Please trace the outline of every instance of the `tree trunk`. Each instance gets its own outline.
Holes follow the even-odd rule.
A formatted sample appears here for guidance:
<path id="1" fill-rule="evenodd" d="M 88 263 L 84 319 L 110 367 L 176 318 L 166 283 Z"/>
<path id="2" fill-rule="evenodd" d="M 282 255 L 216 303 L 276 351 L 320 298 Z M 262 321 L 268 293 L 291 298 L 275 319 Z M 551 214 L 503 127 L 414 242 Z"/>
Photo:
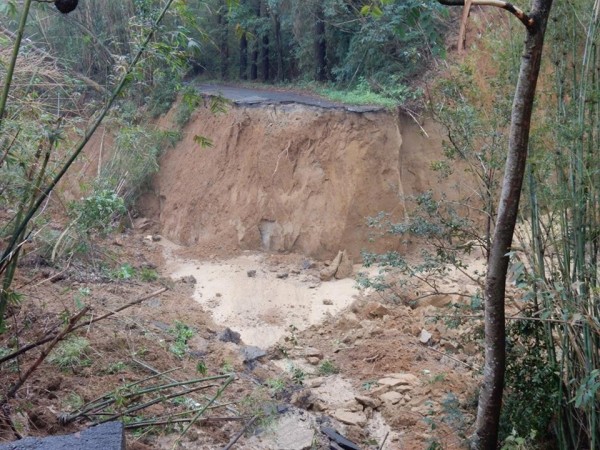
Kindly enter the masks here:
<path id="1" fill-rule="evenodd" d="M 278 14 L 273 14 L 274 28 L 275 42 L 276 50 L 277 72 L 277 81 L 283 81 L 285 74 L 284 75 L 283 53 L 283 47 L 281 31 L 281 23 L 280 18 Z"/>
<path id="2" fill-rule="evenodd" d="M 227 79 L 229 58 L 228 33 L 227 4 L 223 2 L 224 3 L 219 10 L 218 17 L 218 24 L 220 28 L 219 41 L 220 67 L 220 77 L 222 80 Z"/>
<path id="3" fill-rule="evenodd" d="M 240 79 L 245 80 L 247 79 L 247 70 L 248 48 L 248 44 L 247 37 L 244 31 L 240 39 L 240 62 L 239 66 L 240 74 Z"/>
<path id="4" fill-rule="evenodd" d="M 268 82 L 270 79 L 270 66 L 269 43 L 269 30 L 267 29 L 263 31 L 262 42 L 261 56 L 262 66 L 262 78 L 263 82 Z M 260 11 L 261 17 L 267 18 L 268 14 L 267 5 L 265 0 L 261 0 L 260 5 Z"/>
<path id="5" fill-rule="evenodd" d="M 532 111 L 542 54 L 546 26 L 553 0 L 534 0 L 532 14 L 533 24 L 527 27 L 527 34 L 512 108 L 508 155 L 506 161 L 504 177 L 498 208 L 497 221 L 491 248 L 485 286 L 485 359 L 483 384 L 480 392 L 475 436 L 473 442 L 473 449 L 497 449 L 499 422 L 502 400 L 506 358 L 505 345 L 505 285 L 512 240 L 517 218 L 519 202 L 526 164 Z"/>
<path id="6" fill-rule="evenodd" d="M 255 26 L 253 30 L 254 38 L 252 42 L 251 62 L 250 79 L 254 81 L 258 78 L 258 62 L 260 41 L 259 37 L 258 28 Z M 254 4 L 254 9 L 255 17 L 260 18 L 261 9 L 260 6 L 260 0 L 256 0 Z"/>
<path id="7" fill-rule="evenodd" d="M 326 58 L 326 45 L 325 28 L 324 13 L 321 5 L 318 5 L 316 13 L 315 34 L 315 50 L 316 70 L 315 77 L 317 81 L 326 81 L 327 77 Z"/>

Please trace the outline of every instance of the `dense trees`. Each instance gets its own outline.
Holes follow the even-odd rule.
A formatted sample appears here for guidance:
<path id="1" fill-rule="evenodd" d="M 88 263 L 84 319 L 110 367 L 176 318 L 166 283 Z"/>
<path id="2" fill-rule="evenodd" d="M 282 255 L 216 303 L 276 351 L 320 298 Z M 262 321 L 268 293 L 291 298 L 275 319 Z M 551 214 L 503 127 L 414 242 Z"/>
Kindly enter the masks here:
<path id="1" fill-rule="evenodd" d="M 433 54 L 442 54 L 445 10 L 433 2 L 387 0 L 369 1 L 343 0 L 209 0 L 201 2 L 180 3 L 169 19 L 169 34 L 178 36 L 173 41 L 179 51 L 185 52 L 196 73 L 202 73 L 211 78 L 254 80 L 266 82 L 308 80 L 328 81 L 346 86 L 355 84 L 362 76 L 374 86 L 383 86 L 407 79 L 423 70 L 423 65 Z M 81 2 L 77 10 L 68 16 L 68 22 L 74 26 L 67 31 L 55 17 L 37 13 L 30 25 L 30 31 L 47 50 L 70 61 L 81 72 L 102 83 L 110 75 L 107 71 L 119 58 L 128 55 L 135 44 L 135 30 L 144 25 L 146 19 L 160 2 L 153 0 L 126 0 L 122 2 Z"/>

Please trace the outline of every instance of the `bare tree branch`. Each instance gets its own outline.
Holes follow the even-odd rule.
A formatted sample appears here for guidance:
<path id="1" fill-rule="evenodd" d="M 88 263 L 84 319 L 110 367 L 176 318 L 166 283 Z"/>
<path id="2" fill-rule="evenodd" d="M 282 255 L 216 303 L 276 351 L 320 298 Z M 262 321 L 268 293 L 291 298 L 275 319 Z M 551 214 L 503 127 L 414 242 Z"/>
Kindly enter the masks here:
<path id="1" fill-rule="evenodd" d="M 516 17 L 528 28 L 534 27 L 534 19 L 530 17 L 522 10 L 511 3 L 500 0 L 472 0 L 470 5 L 487 6 L 492 6 L 507 10 Z M 465 6 L 465 0 L 438 0 L 439 3 L 446 6 Z"/>

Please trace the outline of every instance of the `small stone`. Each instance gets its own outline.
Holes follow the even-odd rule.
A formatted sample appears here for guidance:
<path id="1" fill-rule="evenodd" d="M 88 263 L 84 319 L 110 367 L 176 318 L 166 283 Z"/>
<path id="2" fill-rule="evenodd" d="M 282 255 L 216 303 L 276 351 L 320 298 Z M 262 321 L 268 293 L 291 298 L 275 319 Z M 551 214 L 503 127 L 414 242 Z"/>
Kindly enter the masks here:
<path id="1" fill-rule="evenodd" d="M 365 407 L 370 407 L 368 408 L 376 409 L 380 406 L 382 402 L 378 399 L 373 398 L 368 396 L 356 396 L 355 398 L 357 402 Z"/>
<path id="2" fill-rule="evenodd" d="M 351 277 L 353 273 L 353 262 L 348 256 L 346 250 L 344 250 L 340 259 L 340 262 L 337 269 L 335 273 L 335 279 L 343 279 Z"/>
<path id="3" fill-rule="evenodd" d="M 149 219 L 141 217 L 142 218 L 138 218 L 133 221 L 133 225 L 135 229 L 144 231 L 151 227 L 152 223 Z"/>
<path id="4" fill-rule="evenodd" d="M 319 364 L 320 360 L 320 358 L 313 356 L 309 357 L 308 356 L 307 360 L 311 365 L 315 365 L 315 366 Z"/>
<path id="5" fill-rule="evenodd" d="M 287 273 L 279 273 L 275 276 L 279 279 L 285 279 L 289 277 L 289 274 Z"/>
<path id="6" fill-rule="evenodd" d="M 303 355 L 308 358 L 309 357 L 316 357 L 320 359 L 324 358 L 323 357 L 323 354 L 319 349 L 311 347 L 305 347 L 303 351 Z"/>
<path id="7" fill-rule="evenodd" d="M 421 343 L 425 344 L 429 343 L 432 337 L 432 334 L 427 331 L 428 330 L 422 329 L 420 334 L 419 339 Z"/>
<path id="8" fill-rule="evenodd" d="M 318 378 L 314 378 L 306 380 L 302 383 L 308 388 L 317 388 L 323 385 L 324 379 L 323 377 L 316 377 Z"/>
<path id="9" fill-rule="evenodd" d="M 257 271 L 255 270 L 248 270 L 247 272 L 247 276 L 251 278 L 252 278 L 256 277 Z"/>
<path id="10" fill-rule="evenodd" d="M 241 353 L 242 351 L 243 361 L 247 363 L 254 361 L 262 357 L 266 356 L 266 351 L 258 347 L 254 346 L 247 346 L 242 348 Z"/>
<path id="11" fill-rule="evenodd" d="M 154 242 L 158 242 L 161 241 L 162 237 L 159 235 L 153 235 L 152 237 L 152 241 Z"/>
<path id="12" fill-rule="evenodd" d="M 402 394 L 399 393 L 394 391 L 390 391 L 381 395 L 379 398 L 383 403 L 390 404 L 396 404 L 398 403 L 404 398 Z"/>
<path id="13" fill-rule="evenodd" d="M 361 427 L 365 426 L 367 421 L 366 417 L 363 413 L 359 412 L 354 412 L 343 409 L 338 409 L 333 412 L 333 417 L 339 421 L 345 424 L 350 425 L 361 426 Z"/>
<path id="14" fill-rule="evenodd" d="M 335 276 L 341 261 L 342 257 L 342 252 L 340 251 L 333 261 L 329 264 L 325 268 L 321 270 L 319 276 L 322 281 L 329 281 Z"/>
<path id="15" fill-rule="evenodd" d="M 325 305 L 329 306 L 333 305 L 333 301 L 330 299 L 324 299 L 323 301 L 323 305 Z"/>
<path id="16" fill-rule="evenodd" d="M 189 275 L 181 278 L 181 282 L 185 283 L 186 284 L 196 284 L 197 282 L 196 278 L 192 275 Z"/>
<path id="17" fill-rule="evenodd" d="M 225 342 L 231 342 L 237 344 L 241 343 L 241 338 L 240 334 L 234 331 L 229 328 L 226 328 L 226 329 L 219 333 L 217 337 L 220 341 Z"/>
<path id="18" fill-rule="evenodd" d="M 405 384 L 402 381 L 395 378 L 383 378 L 379 380 L 378 379 L 378 384 L 382 386 L 387 386 L 391 388 Z"/>
<path id="19" fill-rule="evenodd" d="M 412 374 L 408 373 L 393 373 L 385 375 L 388 378 L 393 378 L 398 380 L 401 381 L 401 384 L 410 385 L 419 385 L 420 383 L 419 378 Z"/>
<path id="20" fill-rule="evenodd" d="M 366 307 L 366 310 L 369 316 L 375 318 L 381 318 L 385 316 L 385 315 L 389 315 L 390 313 L 389 309 L 383 305 L 377 302 L 371 302 L 373 303 L 369 303 Z"/>

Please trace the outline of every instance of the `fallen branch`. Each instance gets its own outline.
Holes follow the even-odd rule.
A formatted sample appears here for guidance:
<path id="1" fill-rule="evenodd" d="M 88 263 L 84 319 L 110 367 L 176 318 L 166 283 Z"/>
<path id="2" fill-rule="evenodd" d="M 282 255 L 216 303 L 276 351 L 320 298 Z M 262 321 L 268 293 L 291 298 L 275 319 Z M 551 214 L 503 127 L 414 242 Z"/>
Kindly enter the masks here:
<path id="1" fill-rule="evenodd" d="M 89 311 L 89 307 L 85 307 L 76 315 L 71 318 L 68 324 L 52 341 L 42 352 L 40 356 L 9 390 L 6 394 L 4 398 L 0 403 L 1 406 L 8 402 L 9 399 L 13 398 L 18 390 L 45 359 L 56 345 L 68 334 L 74 331 L 76 323 Z"/>
<path id="2" fill-rule="evenodd" d="M 508 11 L 520 20 L 528 29 L 533 27 L 535 23 L 533 18 L 530 17 L 519 8 L 508 2 L 500 0 L 471 0 L 471 5 L 486 6 L 494 6 Z M 437 0 L 440 4 L 448 6 L 465 6 L 466 0 Z"/>
<path id="3" fill-rule="evenodd" d="M 102 316 L 87 321 L 73 328 L 71 332 L 90 325 L 99 321 L 107 318 L 132 306 L 134 306 L 160 294 L 168 290 L 168 288 L 163 288 L 129 303 L 121 307 Z M 50 334 L 36 342 L 27 345 L 4 357 L 0 358 L 0 364 L 13 359 L 37 347 L 53 340 L 57 335 L 55 331 L 51 331 Z"/>
<path id="4" fill-rule="evenodd" d="M 152 426 L 169 425 L 179 423 L 189 423 L 193 418 L 189 418 L 187 419 L 176 419 L 172 420 L 152 421 L 143 422 L 137 423 L 133 423 L 125 425 L 125 429 L 135 429 Z M 242 417 L 212 417 L 199 419 L 195 422 L 205 423 L 206 422 L 218 422 L 241 421 L 245 419 Z"/>
<path id="5" fill-rule="evenodd" d="M 257 415 L 256 415 L 250 419 L 243 428 L 240 432 L 237 433 L 223 449 L 224 450 L 230 450 L 233 446 L 241 437 L 252 424 L 257 420 L 259 416 Z"/>

